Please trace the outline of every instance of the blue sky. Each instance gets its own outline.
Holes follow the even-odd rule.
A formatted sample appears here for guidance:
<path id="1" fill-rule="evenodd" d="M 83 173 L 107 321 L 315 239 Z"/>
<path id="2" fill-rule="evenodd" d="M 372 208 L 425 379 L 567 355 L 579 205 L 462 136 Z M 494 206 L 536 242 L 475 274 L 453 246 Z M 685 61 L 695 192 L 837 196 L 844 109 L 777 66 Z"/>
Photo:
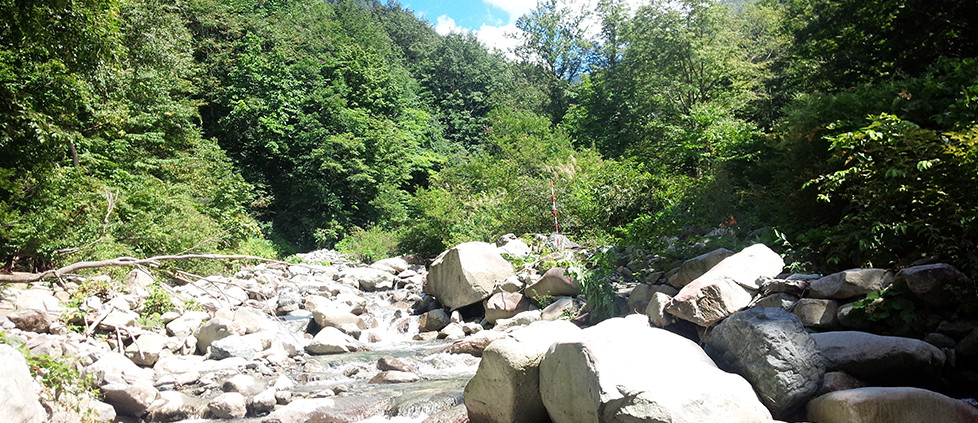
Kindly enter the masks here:
<path id="1" fill-rule="evenodd" d="M 508 35 L 520 32 L 515 25 L 516 20 L 536 7 L 536 0 L 399 0 L 403 6 L 413 11 L 420 17 L 429 21 L 441 35 L 451 32 L 467 32 L 474 33 L 482 43 L 492 48 L 496 48 L 506 53 L 516 46 L 517 41 Z M 597 0 L 560 0 L 557 4 L 576 10 L 589 10 Z M 624 2 L 634 9 L 637 5 L 648 2 L 646 0 L 627 0 Z M 596 22 L 589 22 L 589 26 L 596 25 Z M 512 58 L 512 54 L 506 54 Z"/>
<path id="2" fill-rule="evenodd" d="M 426 19 L 442 34 L 453 32 L 473 32 L 485 45 L 505 51 L 515 45 L 515 41 L 505 35 L 517 31 L 515 21 L 536 6 L 536 0 L 400 0 L 401 4 L 415 12 L 420 17 Z"/>

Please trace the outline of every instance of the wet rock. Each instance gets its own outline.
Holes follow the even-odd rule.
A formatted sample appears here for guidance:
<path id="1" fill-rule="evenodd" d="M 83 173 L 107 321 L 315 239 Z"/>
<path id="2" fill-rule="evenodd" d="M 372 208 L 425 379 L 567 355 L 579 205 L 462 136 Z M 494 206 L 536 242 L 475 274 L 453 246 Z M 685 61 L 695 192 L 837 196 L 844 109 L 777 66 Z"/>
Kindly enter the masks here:
<path id="1" fill-rule="evenodd" d="M 382 371 L 393 370 L 404 372 L 409 372 L 416 373 L 417 369 L 404 361 L 392 356 L 384 356 L 379 359 L 376 365 L 377 368 Z"/>
<path id="2" fill-rule="evenodd" d="M 808 404 L 808 419 L 821 423 L 912 423 L 938 421 L 945 423 L 972 423 L 978 421 L 978 408 L 967 403 L 941 394 L 917 388 L 903 387 L 893 388 L 866 388 L 838 391 L 816 398 Z"/>
<path id="3" fill-rule="evenodd" d="M 447 347 L 445 351 L 452 354 L 469 354 L 477 357 L 481 357 L 486 347 L 494 341 L 508 335 L 498 331 L 482 331 L 458 341 Z"/>
<path id="4" fill-rule="evenodd" d="M 5 344 L 0 343 L 0 367 L 0 391 L 0 415 L 10 422 L 39 423 L 47 421 L 47 415 L 39 400 L 38 394 L 40 387 L 34 380 L 31 375 L 24 356 L 12 347 Z"/>
<path id="5" fill-rule="evenodd" d="M 485 317 L 487 321 L 494 324 L 498 319 L 505 318 L 510 318 L 521 312 L 535 308 L 529 298 L 519 293 L 501 292 L 493 295 L 484 301 Z"/>
<path id="6" fill-rule="evenodd" d="M 406 383 L 415 382 L 421 379 L 416 373 L 414 373 L 395 370 L 386 370 L 380 372 L 369 380 L 369 383 L 380 384 Z"/>
<path id="7" fill-rule="evenodd" d="M 787 416 L 810 399 L 819 387 L 825 371 L 825 364 L 812 338 L 806 331 L 801 321 L 794 315 L 780 308 L 755 308 L 736 313 L 721 322 L 707 336 L 705 350 L 722 369 L 736 373 L 747 379 L 759 393 L 758 397 L 776 418 Z"/>
<path id="8" fill-rule="evenodd" d="M 339 329 L 326 327 L 322 329 L 312 340 L 309 344 L 305 346 L 305 351 L 310 354 L 316 355 L 347 353 L 363 349 L 357 340 L 342 332 Z"/>
<path id="9" fill-rule="evenodd" d="M 431 331 L 439 331 L 448 325 L 452 321 L 450 316 L 444 309 L 435 309 L 421 314 L 419 321 L 419 329 L 424 332 Z"/>
<path id="10" fill-rule="evenodd" d="M 893 276 L 884 269 L 852 269 L 829 275 L 811 282 L 809 296 L 813 298 L 845 300 L 864 295 L 870 292 L 882 289 L 892 283 Z"/>
<path id="11" fill-rule="evenodd" d="M 464 330 L 462 326 L 458 323 L 451 323 L 448 325 L 439 332 L 439 339 L 455 340 L 463 339 L 466 335 Z"/>
<path id="12" fill-rule="evenodd" d="M 527 295 L 534 298 L 538 298 L 546 296 L 572 296 L 580 294 L 581 287 L 577 281 L 567 273 L 567 269 L 562 267 L 556 267 L 546 271 L 541 278 L 526 288 Z"/>
<path id="13" fill-rule="evenodd" d="M 441 254 L 432 264 L 423 287 L 423 291 L 434 296 L 447 307 L 454 309 L 479 302 L 488 297 L 496 286 L 514 273 L 512 265 L 501 257 L 494 245 L 480 242 L 472 242 L 459 245 Z"/>

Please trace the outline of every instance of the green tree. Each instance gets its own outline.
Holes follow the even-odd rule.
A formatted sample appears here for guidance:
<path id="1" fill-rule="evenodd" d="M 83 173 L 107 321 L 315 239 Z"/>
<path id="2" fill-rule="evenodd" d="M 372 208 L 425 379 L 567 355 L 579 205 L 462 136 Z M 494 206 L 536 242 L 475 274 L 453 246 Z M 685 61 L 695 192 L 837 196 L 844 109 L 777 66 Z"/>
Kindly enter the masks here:
<path id="1" fill-rule="evenodd" d="M 561 121 L 569 106 L 572 96 L 572 84 L 588 70 L 596 58 L 596 45 L 587 35 L 588 30 L 587 19 L 591 12 L 586 9 L 574 10 L 563 0 L 539 0 L 534 10 L 518 19 L 515 25 L 522 31 L 519 39 L 520 43 L 515 52 L 524 62 L 534 64 L 539 71 L 534 77 L 539 78 L 547 90 L 549 100 L 545 110 L 553 122 L 557 123 Z"/>

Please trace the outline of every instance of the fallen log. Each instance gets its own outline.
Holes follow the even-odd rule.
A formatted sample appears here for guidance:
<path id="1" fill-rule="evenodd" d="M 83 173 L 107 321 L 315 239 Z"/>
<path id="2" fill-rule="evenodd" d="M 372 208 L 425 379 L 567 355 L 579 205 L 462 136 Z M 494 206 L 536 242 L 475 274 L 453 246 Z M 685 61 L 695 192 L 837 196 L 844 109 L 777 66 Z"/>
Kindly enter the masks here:
<path id="1" fill-rule="evenodd" d="M 37 273 L 23 272 L 14 272 L 7 274 L 0 274 L 0 284 L 13 283 L 24 283 L 35 282 L 52 277 L 59 278 L 63 275 L 70 274 L 79 270 L 107 267 L 130 267 L 143 265 L 158 266 L 160 261 L 173 261 L 197 259 L 220 260 L 251 260 L 269 263 L 278 263 L 289 264 L 282 261 L 255 256 L 243 255 L 197 254 L 186 254 L 184 255 L 162 255 L 141 259 L 130 257 L 121 257 L 99 261 L 86 261 L 78 262 L 59 268 Z"/>

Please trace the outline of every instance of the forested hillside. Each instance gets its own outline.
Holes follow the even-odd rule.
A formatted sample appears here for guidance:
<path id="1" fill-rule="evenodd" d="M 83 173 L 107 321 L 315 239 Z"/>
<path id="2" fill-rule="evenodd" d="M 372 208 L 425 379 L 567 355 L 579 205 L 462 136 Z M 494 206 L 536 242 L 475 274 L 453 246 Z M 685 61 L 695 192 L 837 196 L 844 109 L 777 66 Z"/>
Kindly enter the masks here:
<path id="1" fill-rule="evenodd" d="M 965 0 L 806 0 L 727 2 L 651 1 L 633 11 L 620 0 L 600 0 L 595 9 L 577 10 L 558 0 L 543 0 L 516 24 L 525 31 L 513 61 L 467 34 L 442 35 L 397 2 L 298 0 L 0 0 L 0 254 L 5 270 L 41 270 L 81 260 L 189 252 L 221 252 L 279 256 L 319 248 L 337 248 L 377 259 L 399 251 L 433 255 L 463 240 L 492 240 L 505 233 L 552 232 L 551 181 L 556 192 L 561 229 L 584 243 L 613 243 L 655 249 L 669 236 L 701 235 L 718 226 L 734 226 L 742 236 L 765 226 L 767 239 L 799 266 L 822 270 L 859 266 L 897 266 L 935 257 L 970 271 L 978 269 L 978 58 L 978 11 Z"/>

